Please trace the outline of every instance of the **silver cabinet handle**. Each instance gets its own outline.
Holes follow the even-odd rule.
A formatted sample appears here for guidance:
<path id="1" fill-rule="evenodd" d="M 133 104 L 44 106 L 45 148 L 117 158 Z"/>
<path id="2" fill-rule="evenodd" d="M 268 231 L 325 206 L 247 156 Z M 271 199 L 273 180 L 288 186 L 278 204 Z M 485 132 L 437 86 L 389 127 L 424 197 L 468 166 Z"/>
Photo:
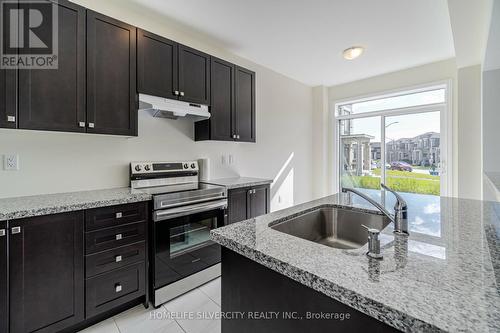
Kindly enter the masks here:
<path id="1" fill-rule="evenodd" d="M 184 96 L 185 94 L 185 93 L 181 91 L 180 94 L 180 96 Z"/>
<path id="2" fill-rule="evenodd" d="M 7 116 L 7 122 L 16 122 L 16 117 L 14 116 Z"/>
<path id="3" fill-rule="evenodd" d="M 117 283 L 116 285 L 115 283 L 115 292 L 117 293 L 122 291 L 122 287 L 121 284 Z"/>
<path id="4" fill-rule="evenodd" d="M 79 122 L 79 127 L 84 128 L 85 126 L 85 122 Z"/>
<path id="5" fill-rule="evenodd" d="M 91 122 L 89 122 L 88 125 L 89 128 L 94 128 L 95 126 L 95 124 Z"/>
<path id="6" fill-rule="evenodd" d="M 121 262 L 122 260 L 122 256 L 121 255 L 117 255 L 116 257 L 115 255 L 115 262 Z"/>
<path id="7" fill-rule="evenodd" d="M 174 93 L 177 97 L 179 95 L 179 91 L 175 90 Z"/>
<path id="8" fill-rule="evenodd" d="M 117 212 L 115 215 L 116 218 L 118 219 L 122 218 L 122 212 Z"/>
<path id="9" fill-rule="evenodd" d="M 236 139 L 236 134 L 233 134 L 232 137 L 234 139 Z"/>
<path id="10" fill-rule="evenodd" d="M 19 227 L 13 227 L 11 230 L 11 234 L 17 234 L 21 233 L 21 227 L 17 226 Z"/>
<path id="11" fill-rule="evenodd" d="M 115 239 L 117 240 L 121 240 L 122 238 L 122 234 L 116 234 Z"/>
<path id="12" fill-rule="evenodd" d="M 239 139 L 240 139 L 240 135 L 236 135 L 236 138 Z"/>
<path id="13" fill-rule="evenodd" d="M 4 229 L 0 229 L 0 237 L 4 237 L 6 234 L 6 230 Z"/>

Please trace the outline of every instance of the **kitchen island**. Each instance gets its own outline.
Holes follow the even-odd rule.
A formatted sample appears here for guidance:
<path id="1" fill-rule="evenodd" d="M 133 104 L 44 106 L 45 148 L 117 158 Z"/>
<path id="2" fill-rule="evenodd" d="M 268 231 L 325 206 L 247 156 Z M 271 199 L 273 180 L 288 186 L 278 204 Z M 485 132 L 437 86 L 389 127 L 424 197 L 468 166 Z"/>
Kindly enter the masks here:
<path id="1" fill-rule="evenodd" d="M 478 332 L 500 332 L 500 251 L 499 247 L 500 218 L 497 214 L 499 203 L 436 197 L 434 203 L 417 207 L 409 201 L 410 237 L 399 236 L 392 233 L 391 223 L 380 234 L 383 260 L 372 259 L 366 256 L 367 244 L 360 248 L 351 250 L 332 248 L 274 230 L 270 226 L 323 207 L 345 207 L 366 212 L 371 207 L 359 200 L 354 203 L 350 196 L 343 194 L 327 197 L 221 228 L 212 231 L 212 239 L 223 246 L 222 269 L 222 312 L 243 312 L 239 317 L 223 319 L 223 332 L 244 332 L 261 331 L 286 332 L 321 331 L 338 328 L 342 331 L 359 331 L 362 326 L 366 331 L 447 332 L 465 331 Z M 432 213 L 432 222 L 434 228 L 431 233 L 420 227 Z M 261 313 L 261 317 L 250 316 L 251 312 Z"/>

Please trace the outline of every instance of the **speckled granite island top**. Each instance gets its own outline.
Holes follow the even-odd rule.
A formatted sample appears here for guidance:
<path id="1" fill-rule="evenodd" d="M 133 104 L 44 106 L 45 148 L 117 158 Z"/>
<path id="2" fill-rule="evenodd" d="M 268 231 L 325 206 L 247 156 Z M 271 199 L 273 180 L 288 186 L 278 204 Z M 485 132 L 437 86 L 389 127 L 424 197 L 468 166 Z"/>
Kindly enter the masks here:
<path id="1" fill-rule="evenodd" d="M 494 203 L 427 196 L 422 199 L 406 198 L 409 205 L 410 237 L 393 235 L 391 224 L 382 231 L 381 240 L 383 260 L 370 259 L 366 256 L 367 246 L 353 250 L 336 249 L 302 239 L 271 229 L 270 225 L 321 207 L 346 205 L 351 209 L 369 208 L 359 199 L 350 199 L 344 194 L 328 197 L 213 230 L 211 236 L 214 241 L 242 255 L 351 307 L 403 331 L 412 332 L 500 332 L 500 293 L 499 288 L 500 254 L 498 232 L 499 218 L 493 211 Z"/>
<path id="2" fill-rule="evenodd" d="M 203 181 L 205 183 L 216 185 L 224 186 L 228 189 L 232 189 L 248 187 L 255 186 L 271 184 L 273 180 L 257 178 L 247 177 L 233 177 L 231 178 L 226 178 L 218 179 Z"/>
<path id="3" fill-rule="evenodd" d="M 0 199 L 0 221 L 59 213 L 122 204 L 152 200 L 149 194 L 139 192 L 135 192 L 129 188 L 116 188 L 110 189 L 86 191 L 55 194 L 30 196 Z"/>

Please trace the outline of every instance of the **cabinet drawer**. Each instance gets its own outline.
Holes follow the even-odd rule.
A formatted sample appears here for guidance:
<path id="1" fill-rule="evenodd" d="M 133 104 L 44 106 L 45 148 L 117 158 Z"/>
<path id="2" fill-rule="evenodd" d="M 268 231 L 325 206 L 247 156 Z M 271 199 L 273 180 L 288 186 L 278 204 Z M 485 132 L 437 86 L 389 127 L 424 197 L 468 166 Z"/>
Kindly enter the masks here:
<path id="1" fill-rule="evenodd" d="M 147 204 L 144 202 L 131 204 L 120 205 L 91 209 L 86 211 L 86 231 L 90 231 L 119 225 L 146 221 L 147 217 Z"/>
<path id="2" fill-rule="evenodd" d="M 112 228 L 108 228 L 86 233 L 86 254 L 89 254 L 106 250 L 121 246 L 130 244 L 145 240 L 145 231 L 146 223 L 135 223 Z"/>
<path id="3" fill-rule="evenodd" d="M 86 280 L 86 314 L 88 318 L 116 307 L 120 305 L 135 299 L 145 294 L 145 266 L 143 262 L 139 264 L 131 265 L 120 269 L 91 278 Z"/>
<path id="4" fill-rule="evenodd" d="M 135 263 L 143 262 L 145 259 L 145 243 L 144 241 L 130 245 L 116 248 L 91 255 L 86 256 L 86 278 L 103 273 Z"/>

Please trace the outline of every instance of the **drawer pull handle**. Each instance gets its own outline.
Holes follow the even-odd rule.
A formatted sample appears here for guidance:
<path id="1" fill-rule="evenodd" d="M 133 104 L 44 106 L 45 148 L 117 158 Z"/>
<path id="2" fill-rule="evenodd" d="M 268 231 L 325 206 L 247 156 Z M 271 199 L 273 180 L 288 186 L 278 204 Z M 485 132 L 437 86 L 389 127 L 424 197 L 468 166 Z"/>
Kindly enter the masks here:
<path id="1" fill-rule="evenodd" d="M 116 216 L 117 220 L 118 219 L 122 218 L 122 212 L 117 212 L 115 216 Z"/>
<path id="2" fill-rule="evenodd" d="M 119 283 L 115 285 L 115 292 L 117 293 L 122 291 L 122 288 L 121 283 L 120 285 Z"/>
<path id="3" fill-rule="evenodd" d="M 201 260 L 200 258 L 195 258 L 197 259 L 192 260 L 192 264 L 193 263 L 197 262 Z"/>
<path id="4" fill-rule="evenodd" d="M 121 262 L 122 260 L 122 256 L 121 255 L 117 255 L 116 257 L 115 255 L 115 262 Z"/>
<path id="5" fill-rule="evenodd" d="M 6 236 L 6 230 L 4 229 L 0 229 L 0 237 Z"/>
<path id="6" fill-rule="evenodd" d="M 13 227 L 11 230 L 11 234 L 17 234 L 21 233 L 21 227 Z"/>
<path id="7" fill-rule="evenodd" d="M 122 234 L 118 234 L 115 236 L 116 240 L 121 240 L 122 238 Z"/>

